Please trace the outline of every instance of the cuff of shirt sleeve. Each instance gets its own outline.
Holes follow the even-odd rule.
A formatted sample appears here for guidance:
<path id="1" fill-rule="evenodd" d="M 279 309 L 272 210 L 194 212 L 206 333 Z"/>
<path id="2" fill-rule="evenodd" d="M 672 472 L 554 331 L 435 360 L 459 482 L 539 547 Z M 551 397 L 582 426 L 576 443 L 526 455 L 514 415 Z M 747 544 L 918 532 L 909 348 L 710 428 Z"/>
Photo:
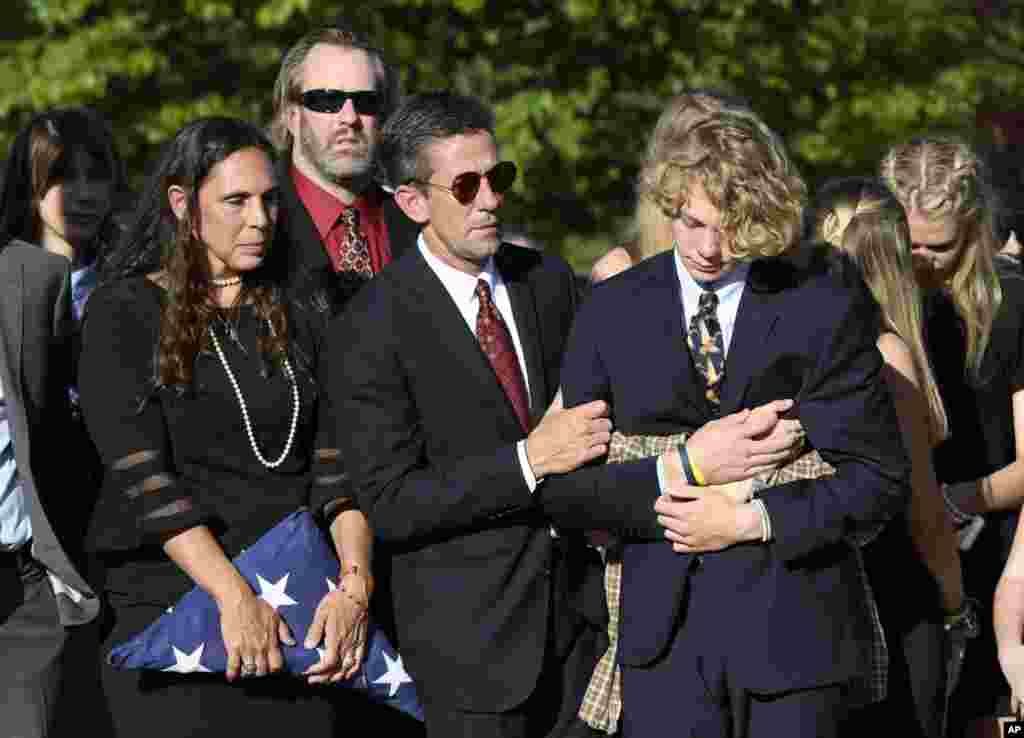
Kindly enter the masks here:
<path id="1" fill-rule="evenodd" d="M 534 493 L 537 487 L 544 479 L 537 479 L 529 462 L 526 450 L 526 438 L 517 442 L 516 447 L 518 457 L 522 471 L 523 477 L 526 484 L 531 495 Z"/>
<path id="2" fill-rule="evenodd" d="M 752 498 L 749 503 L 756 507 L 760 515 L 761 523 L 761 543 L 768 543 L 772 538 L 772 533 L 770 517 L 765 504 L 760 498 Z"/>
<path id="3" fill-rule="evenodd" d="M 659 455 L 656 462 L 656 470 L 659 492 L 662 495 L 666 494 L 667 483 L 663 466 L 664 462 L 663 457 Z"/>

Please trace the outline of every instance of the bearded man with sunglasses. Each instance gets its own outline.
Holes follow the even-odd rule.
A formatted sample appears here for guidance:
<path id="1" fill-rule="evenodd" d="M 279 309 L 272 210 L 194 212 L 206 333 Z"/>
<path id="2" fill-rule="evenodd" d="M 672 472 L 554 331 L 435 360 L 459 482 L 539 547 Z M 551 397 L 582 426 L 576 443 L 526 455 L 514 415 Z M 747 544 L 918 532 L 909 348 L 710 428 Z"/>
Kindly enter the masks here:
<path id="1" fill-rule="evenodd" d="M 351 31 L 330 27 L 312 31 L 298 41 L 285 55 L 274 89 L 274 115 L 270 130 L 275 144 L 284 154 L 278 176 L 281 193 L 278 241 L 288 244 L 289 283 L 301 305 L 311 304 L 326 316 L 334 315 L 356 289 L 391 262 L 415 238 L 416 226 L 401 214 L 389 194 L 376 181 L 373 157 L 381 124 L 398 99 L 397 76 L 377 49 Z"/>
<path id="2" fill-rule="evenodd" d="M 379 538 L 392 546 L 394 609 L 404 664 L 418 685 L 429 736 L 486 738 L 589 735 L 591 729 L 574 717 L 596 659 L 600 629 L 585 626 L 603 615 L 599 562 L 579 534 L 556 536 L 533 500 L 546 476 L 568 472 L 605 453 L 611 430 L 604 401 L 566 411 L 556 402 L 562 353 L 575 312 L 574 274 L 561 259 L 501 242 L 498 212 L 516 176 L 515 164 L 500 160 L 493 133 L 494 114 L 477 100 L 443 92 L 412 96 L 399 105 L 382 130 L 379 154 L 403 212 L 423 227 L 415 248 L 357 294 L 328 334 L 326 352 L 327 398 L 334 412 L 342 454 L 348 459 L 354 494 Z M 583 588 L 586 572 L 595 574 L 593 589 Z"/>

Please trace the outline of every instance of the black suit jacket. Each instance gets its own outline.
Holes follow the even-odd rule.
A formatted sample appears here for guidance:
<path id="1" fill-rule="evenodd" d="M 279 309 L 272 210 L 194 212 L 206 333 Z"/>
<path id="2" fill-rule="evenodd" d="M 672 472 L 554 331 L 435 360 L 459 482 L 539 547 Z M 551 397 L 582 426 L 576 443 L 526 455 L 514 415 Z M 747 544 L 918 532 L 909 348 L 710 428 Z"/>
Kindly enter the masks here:
<path id="1" fill-rule="evenodd" d="M 305 306 L 313 300 L 313 307 L 328 318 L 338 314 L 353 291 L 353 282 L 339 277 L 334 270 L 319 233 L 296 189 L 291 174 L 291 157 L 282 157 L 277 173 L 281 196 L 275 243 L 279 247 L 284 246 L 283 267 L 287 275 L 285 282 L 293 300 Z M 392 198 L 388 197 L 384 202 L 383 215 L 388 231 L 392 257 L 396 260 L 416 242 L 419 226 L 402 213 Z"/>
<path id="2" fill-rule="evenodd" d="M 16 462 L 33 529 L 32 555 L 65 585 L 71 586 L 82 599 L 65 595 L 56 597 L 62 624 L 71 625 L 87 622 L 97 615 L 100 604 L 68 553 L 81 548 L 82 513 L 97 490 L 82 480 L 81 469 L 68 469 L 66 463 L 70 458 L 70 412 L 67 392 L 71 374 L 69 338 L 71 326 L 69 266 L 67 260 L 30 244 L 14 241 L 0 250 L 0 371 L 10 426 L 15 439 Z"/>
<path id="3" fill-rule="evenodd" d="M 737 315 L 721 392 L 723 415 L 778 399 L 794 398 L 810 444 L 838 471 L 833 478 L 792 482 L 761 493 L 772 521 L 772 543 L 743 545 L 700 557 L 703 596 L 716 597 L 722 604 L 722 649 L 743 688 L 773 692 L 841 682 L 864 673 L 870 633 L 853 551 L 843 539 L 851 530 L 875 528 L 906 506 L 909 468 L 891 399 L 880 373 L 882 361 L 877 349 L 877 311 L 865 289 L 848 287 L 828 275 L 804 276 L 782 262 L 753 263 Z M 561 375 L 566 406 L 602 398 L 611 404 L 616 429 L 628 434 L 665 434 L 697 429 L 714 417 L 686 343 L 676 262 L 671 251 L 651 259 L 598 287 L 579 314 Z M 547 481 L 540 492 L 545 508 L 559 523 L 620 529 L 630 537 L 624 553 L 620 658 L 627 665 L 644 667 L 663 656 L 685 614 L 685 587 L 696 558 L 672 553 L 651 509 L 659 492 L 654 459 L 620 465 L 595 467 Z"/>
<path id="4" fill-rule="evenodd" d="M 404 659 L 426 698 L 465 711 L 499 712 L 521 704 L 536 687 L 552 622 L 559 648 L 568 649 L 575 624 L 567 606 L 570 576 L 561 549 L 582 550 L 566 540 L 553 543 L 548 524 L 535 509 L 517 457 L 516 444 L 525 435 L 490 364 L 440 280 L 416 249 L 402 258 L 363 288 L 330 330 L 327 343 L 327 393 L 359 505 L 368 516 L 377 537 L 392 545 L 395 615 Z M 531 417 L 536 424 L 558 389 L 561 358 L 574 313 L 573 275 L 564 262 L 531 250 L 502 245 L 496 263 L 507 286 L 528 369 Z M 556 610 L 551 614 L 552 586 Z"/>

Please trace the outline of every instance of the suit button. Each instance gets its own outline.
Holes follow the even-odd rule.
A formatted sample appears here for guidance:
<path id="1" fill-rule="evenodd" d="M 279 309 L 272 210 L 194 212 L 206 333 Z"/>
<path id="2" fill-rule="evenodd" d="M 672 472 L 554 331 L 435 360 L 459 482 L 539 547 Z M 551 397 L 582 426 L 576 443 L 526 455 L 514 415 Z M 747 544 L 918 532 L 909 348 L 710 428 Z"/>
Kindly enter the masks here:
<path id="1" fill-rule="evenodd" d="M 693 557 L 691 565 L 691 571 L 695 572 L 700 570 L 703 564 L 703 556 L 698 554 Z"/>
<path id="2" fill-rule="evenodd" d="M 550 578 L 552 573 L 550 567 L 543 567 L 541 571 L 541 576 L 545 578 Z"/>

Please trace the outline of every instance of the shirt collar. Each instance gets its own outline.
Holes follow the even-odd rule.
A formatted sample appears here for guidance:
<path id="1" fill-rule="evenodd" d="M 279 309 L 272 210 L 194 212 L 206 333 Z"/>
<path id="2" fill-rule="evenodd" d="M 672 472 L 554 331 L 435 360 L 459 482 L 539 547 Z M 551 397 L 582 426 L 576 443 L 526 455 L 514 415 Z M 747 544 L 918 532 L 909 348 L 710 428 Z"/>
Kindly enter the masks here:
<path id="1" fill-rule="evenodd" d="M 80 286 L 87 288 L 95 286 L 97 279 L 97 274 L 94 262 L 76 269 L 71 272 L 71 280 L 72 292 L 75 292 Z"/>
<path id="2" fill-rule="evenodd" d="M 713 290 L 720 298 L 738 289 L 745 283 L 750 270 L 750 262 L 741 262 L 736 265 L 720 278 L 712 282 L 699 282 L 690 275 L 679 256 L 678 251 L 673 249 L 677 273 L 683 295 L 692 295 L 696 301 L 702 291 Z"/>
<path id="3" fill-rule="evenodd" d="M 291 176 L 297 193 L 308 211 L 321 238 L 326 239 L 329 233 L 343 213 L 349 207 L 354 207 L 359 210 L 361 225 L 376 220 L 385 194 L 376 186 L 371 187 L 367 192 L 359 196 L 348 206 L 293 165 L 291 169 Z"/>
<path id="4" fill-rule="evenodd" d="M 476 298 L 475 293 L 478 280 L 483 280 L 487 282 L 493 296 L 502 282 L 500 275 L 496 270 L 494 258 L 490 257 L 479 275 L 474 276 L 454 268 L 435 255 L 430 249 L 422 232 L 418 236 L 417 244 L 421 253 L 429 265 L 442 282 L 455 301 L 460 305 L 470 305 Z"/>

